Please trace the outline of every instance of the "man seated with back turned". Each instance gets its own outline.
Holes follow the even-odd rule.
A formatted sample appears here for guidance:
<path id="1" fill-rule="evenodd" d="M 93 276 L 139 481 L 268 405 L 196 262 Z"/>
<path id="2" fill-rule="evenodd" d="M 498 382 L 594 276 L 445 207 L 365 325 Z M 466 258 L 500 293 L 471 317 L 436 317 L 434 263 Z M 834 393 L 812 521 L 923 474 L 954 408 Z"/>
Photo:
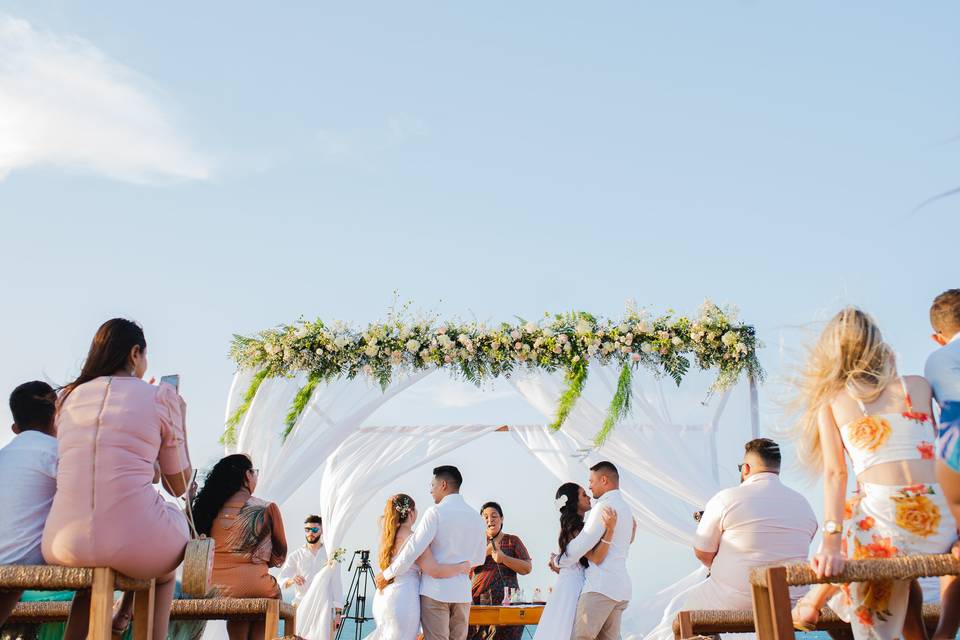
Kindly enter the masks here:
<path id="1" fill-rule="evenodd" d="M 679 597 L 680 606 L 674 611 L 707 609 L 752 610 L 752 601 L 748 575 L 754 567 L 807 561 L 810 544 L 817 530 L 817 520 L 811 507 L 804 496 L 782 484 L 779 477 L 781 456 L 777 443 L 764 437 L 746 443 L 743 460 L 740 465 L 741 485 L 720 491 L 710 500 L 702 513 L 694 540 L 694 554 L 710 571 L 710 576 Z M 651 636 L 659 640 L 673 637 L 671 618 L 663 620 Z"/>
<path id="2" fill-rule="evenodd" d="M 694 542 L 694 554 L 710 571 L 710 577 L 689 591 L 682 609 L 752 609 L 752 601 L 748 575 L 754 567 L 807 561 L 810 544 L 817 530 L 817 519 L 809 503 L 803 495 L 783 485 L 780 480 L 781 455 L 778 444 L 770 439 L 760 438 L 746 443 L 742 464 L 738 465 L 741 476 L 741 485 L 720 491 L 708 502 L 700 519 Z"/>

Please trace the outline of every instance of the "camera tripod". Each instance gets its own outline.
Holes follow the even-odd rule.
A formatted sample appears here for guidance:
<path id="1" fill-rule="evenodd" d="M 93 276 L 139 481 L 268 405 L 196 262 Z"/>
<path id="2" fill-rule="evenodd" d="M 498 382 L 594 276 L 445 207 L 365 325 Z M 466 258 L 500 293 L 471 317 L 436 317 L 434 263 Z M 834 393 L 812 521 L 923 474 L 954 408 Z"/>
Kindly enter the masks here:
<path id="1" fill-rule="evenodd" d="M 366 611 L 368 588 L 368 583 L 374 583 L 374 573 L 370 563 L 370 550 L 356 550 L 347 571 L 353 571 L 353 573 L 345 599 L 341 621 L 335 636 L 336 640 L 341 640 L 345 627 L 344 622 L 351 619 L 354 623 L 354 640 L 360 640 L 363 636 L 363 626 L 366 621 L 373 620 L 372 616 L 367 616 Z M 354 563 L 358 556 L 360 560 L 354 570 Z"/>

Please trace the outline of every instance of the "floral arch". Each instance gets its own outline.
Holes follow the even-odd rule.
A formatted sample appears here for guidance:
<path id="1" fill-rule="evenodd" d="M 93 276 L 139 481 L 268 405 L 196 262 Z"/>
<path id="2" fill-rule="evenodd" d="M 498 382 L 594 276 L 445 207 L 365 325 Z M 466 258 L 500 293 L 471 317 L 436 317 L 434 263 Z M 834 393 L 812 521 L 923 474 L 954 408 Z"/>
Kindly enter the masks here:
<path id="1" fill-rule="evenodd" d="M 281 504 L 312 478 L 320 478 L 319 495 L 328 543 L 334 549 L 342 543 L 358 504 L 405 473 L 488 433 L 502 429 L 502 425 L 371 425 L 368 420 L 379 408 L 426 377 L 442 371 L 477 385 L 508 384 L 546 419 L 542 424 L 510 425 L 510 434 L 560 480 L 584 475 L 586 467 L 603 457 L 620 467 L 624 491 L 642 527 L 668 539 L 688 544 L 693 528 L 681 505 L 702 505 L 719 487 L 716 447 L 719 420 L 733 387 L 745 377 L 749 382 L 751 434 L 758 432 L 756 383 L 762 376 L 754 328 L 737 323 L 732 313 L 706 302 L 694 318 L 669 313 L 654 318 L 629 306 L 619 320 L 601 319 L 579 312 L 497 325 L 406 318 L 394 313 L 359 330 L 341 323 L 301 322 L 268 330 L 252 337 L 235 337 L 231 354 L 239 366 L 229 395 L 223 441 L 228 452 L 250 453 L 261 471 L 260 494 Z M 700 424 L 677 424 L 659 386 L 667 378 L 679 386 L 694 365 L 712 376 L 707 393 L 712 408 Z M 332 606 L 339 597 L 339 570 L 322 571 L 300 605 L 299 633 L 310 640 L 327 640 Z M 647 604 L 654 608 L 672 593 L 668 587 Z"/>

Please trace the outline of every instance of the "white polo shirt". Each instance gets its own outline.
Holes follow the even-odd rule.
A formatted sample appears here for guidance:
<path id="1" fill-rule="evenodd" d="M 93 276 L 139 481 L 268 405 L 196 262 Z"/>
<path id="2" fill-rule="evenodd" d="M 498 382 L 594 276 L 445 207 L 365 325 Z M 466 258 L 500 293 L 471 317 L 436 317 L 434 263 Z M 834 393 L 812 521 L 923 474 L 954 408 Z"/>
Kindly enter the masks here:
<path id="1" fill-rule="evenodd" d="M 711 569 L 711 580 L 721 586 L 750 596 L 748 574 L 754 567 L 807 561 L 810 544 L 818 528 L 817 519 L 809 503 L 803 495 L 783 485 L 776 473 L 756 473 L 738 486 L 719 491 L 707 504 L 695 535 L 694 547 L 702 551 L 716 553 Z"/>
<path id="2" fill-rule="evenodd" d="M 44 564 L 40 547 L 45 522 L 51 508 L 56 488 L 58 444 L 56 438 L 37 431 L 30 430 L 20 433 L 0 451 L 0 508 L 0 564 Z"/>

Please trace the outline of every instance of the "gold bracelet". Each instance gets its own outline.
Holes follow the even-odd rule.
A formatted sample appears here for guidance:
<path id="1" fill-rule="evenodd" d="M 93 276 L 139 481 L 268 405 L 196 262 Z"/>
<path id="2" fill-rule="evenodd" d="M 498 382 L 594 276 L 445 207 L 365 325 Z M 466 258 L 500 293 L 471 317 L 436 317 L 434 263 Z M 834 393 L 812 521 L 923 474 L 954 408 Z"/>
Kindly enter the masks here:
<path id="1" fill-rule="evenodd" d="M 600 542 L 607 544 L 611 544 L 612 541 L 610 540 L 606 540 L 602 538 L 601 538 Z"/>

